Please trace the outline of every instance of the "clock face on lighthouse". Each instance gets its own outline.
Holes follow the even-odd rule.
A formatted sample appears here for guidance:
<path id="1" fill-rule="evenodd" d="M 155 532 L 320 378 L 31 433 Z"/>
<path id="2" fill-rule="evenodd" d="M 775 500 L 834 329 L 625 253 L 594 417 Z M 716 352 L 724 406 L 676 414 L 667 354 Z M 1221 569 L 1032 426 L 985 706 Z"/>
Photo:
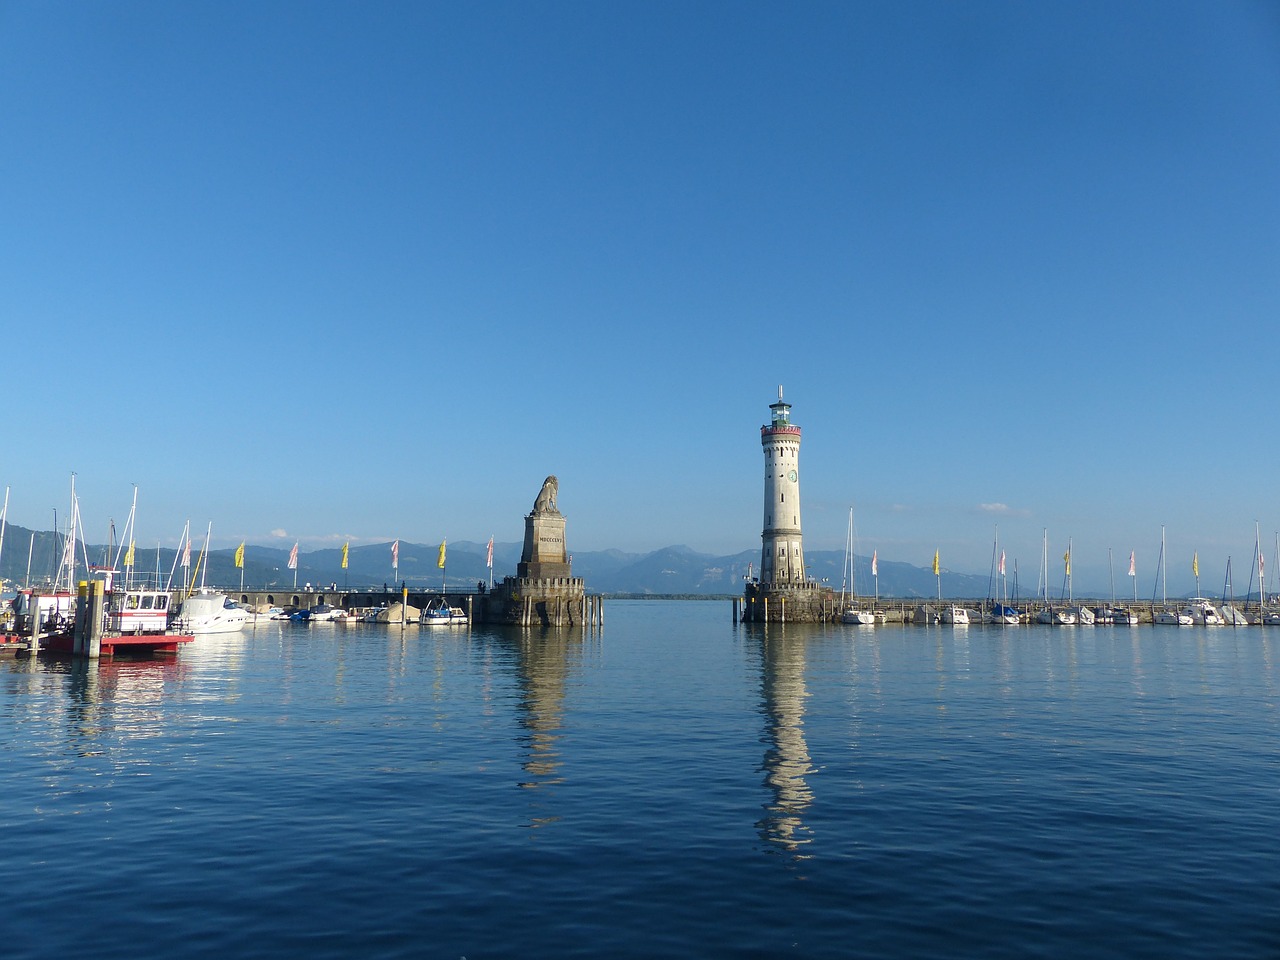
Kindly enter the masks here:
<path id="1" fill-rule="evenodd" d="M 791 469 L 787 475 L 788 480 L 792 482 L 796 482 L 798 474 L 797 476 L 797 470 Z"/>

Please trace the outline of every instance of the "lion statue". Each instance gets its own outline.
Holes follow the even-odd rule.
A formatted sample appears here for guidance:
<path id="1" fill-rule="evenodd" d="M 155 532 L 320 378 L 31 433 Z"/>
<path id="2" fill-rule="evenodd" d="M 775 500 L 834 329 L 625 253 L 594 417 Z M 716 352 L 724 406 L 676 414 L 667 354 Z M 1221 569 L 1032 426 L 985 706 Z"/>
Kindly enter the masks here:
<path id="1" fill-rule="evenodd" d="M 540 492 L 535 500 L 532 513 L 536 515 L 555 514 L 559 512 L 557 507 L 558 479 L 553 475 L 547 477 L 543 482 Z"/>

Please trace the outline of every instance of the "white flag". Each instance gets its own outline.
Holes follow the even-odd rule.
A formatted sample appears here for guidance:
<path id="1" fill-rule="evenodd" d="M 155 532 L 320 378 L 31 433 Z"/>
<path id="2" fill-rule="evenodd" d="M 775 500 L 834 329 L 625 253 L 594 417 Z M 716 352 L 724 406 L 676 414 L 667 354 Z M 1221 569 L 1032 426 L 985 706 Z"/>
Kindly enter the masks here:
<path id="1" fill-rule="evenodd" d="M 999 575 L 1004 576 L 1006 572 L 1006 555 L 1004 551 L 1002 551 L 1000 556 L 999 565 Z"/>
<path id="2" fill-rule="evenodd" d="M 393 543 L 391 551 L 392 555 L 393 567 L 398 568 L 398 539 Z"/>
<path id="3" fill-rule="evenodd" d="M 878 568 L 877 551 L 873 549 L 873 555 L 871 563 L 871 572 L 873 576 L 878 576 Z"/>
<path id="4" fill-rule="evenodd" d="M 1132 577 L 1136 576 L 1135 567 L 1135 552 L 1131 551 L 1130 561 L 1129 566 L 1128 575 Z"/>
<path id="5" fill-rule="evenodd" d="M 298 567 L 298 552 L 299 546 L 298 542 L 295 542 L 290 554 L 288 562 L 288 569 L 296 570 Z"/>
<path id="6" fill-rule="evenodd" d="M 493 569 L 493 537 L 491 536 L 488 542 L 487 551 L 487 559 L 486 564 L 489 569 Z"/>

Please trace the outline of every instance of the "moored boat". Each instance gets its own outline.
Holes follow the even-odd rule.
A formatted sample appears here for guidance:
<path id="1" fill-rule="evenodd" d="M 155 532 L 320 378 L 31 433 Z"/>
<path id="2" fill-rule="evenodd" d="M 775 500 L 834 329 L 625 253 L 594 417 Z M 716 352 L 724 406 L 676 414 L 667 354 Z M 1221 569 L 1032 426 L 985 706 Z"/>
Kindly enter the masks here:
<path id="1" fill-rule="evenodd" d="M 1249 625 L 1249 619 L 1243 610 L 1237 607 L 1232 603 L 1224 603 L 1220 609 L 1220 613 L 1225 624 L 1235 626 L 1244 626 Z"/>
<path id="2" fill-rule="evenodd" d="M 1190 616 L 1194 624 L 1203 625 L 1221 625 L 1226 622 L 1215 605 L 1210 601 L 1201 597 L 1194 597 L 1189 599 L 1182 613 Z"/>
<path id="3" fill-rule="evenodd" d="M 248 611 L 233 601 L 223 592 L 203 587 L 183 599 L 177 619 L 181 628 L 195 635 L 227 634 L 242 631 L 249 617 Z"/>
<path id="4" fill-rule="evenodd" d="M 841 623 L 860 625 L 874 625 L 876 621 L 873 611 L 862 609 L 857 601 L 856 585 L 853 508 L 850 506 L 841 595 L 842 610 Z M 849 589 L 849 598 L 846 604 L 845 591 L 846 585 Z"/>
<path id="5" fill-rule="evenodd" d="M 419 624 L 428 626 L 451 625 L 461 625 L 469 623 L 466 612 L 457 606 L 449 606 L 442 597 L 440 600 L 431 602 L 421 613 Z"/>
<path id="6" fill-rule="evenodd" d="M 1077 621 L 1074 613 L 1064 608 L 1055 608 L 1047 606 L 1038 612 L 1036 619 L 1038 623 L 1049 625 L 1075 625 Z"/>
<path id="7" fill-rule="evenodd" d="M 929 605 L 920 605 L 915 608 L 912 617 L 912 623 L 919 625 L 929 625 L 938 623 L 940 620 L 939 612 Z"/>
<path id="8" fill-rule="evenodd" d="M 853 605 L 848 605 L 841 615 L 841 622 L 848 624 L 865 625 L 873 625 L 877 622 L 874 611 L 865 610 Z"/>
<path id="9" fill-rule="evenodd" d="M 1021 623 L 1022 612 L 1009 605 L 995 602 L 986 616 L 986 622 L 991 623 L 1013 625 Z"/>
<path id="10" fill-rule="evenodd" d="M 326 603 L 322 603 L 308 609 L 309 616 L 308 619 L 311 622 L 330 622 L 345 616 L 345 612 L 336 607 Z"/>
<path id="11" fill-rule="evenodd" d="M 1094 625 L 1096 622 L 1096 615 L 1092 609 L 1083 605 L 1074 605 L 1067 608 L 1066 612 L 1074 617 L 1074 622 L 1081 625 Z"/>

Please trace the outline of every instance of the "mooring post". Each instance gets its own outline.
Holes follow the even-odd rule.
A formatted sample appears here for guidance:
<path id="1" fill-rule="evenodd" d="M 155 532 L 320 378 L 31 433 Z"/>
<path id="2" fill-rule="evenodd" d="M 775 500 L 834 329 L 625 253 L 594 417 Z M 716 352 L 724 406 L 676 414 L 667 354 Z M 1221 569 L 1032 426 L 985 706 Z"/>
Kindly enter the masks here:
<path id="1" fill-rule="evenodd" d="M 103 610 L 105 595 L 105 585 L 100 579 L 89 582 L 88 603 L 85 626 L 86 640 L 84 653 L 90 659 L 100 659 L 103 628 Z"/>
<path id="2" fill-rule="evenodd" d="M 40 629 L 39 592 L 33 589 L 30 596 L 30 610 L 31 624 L 30 629 L 29 652 L 33 655 L 39 652 Z"/>

